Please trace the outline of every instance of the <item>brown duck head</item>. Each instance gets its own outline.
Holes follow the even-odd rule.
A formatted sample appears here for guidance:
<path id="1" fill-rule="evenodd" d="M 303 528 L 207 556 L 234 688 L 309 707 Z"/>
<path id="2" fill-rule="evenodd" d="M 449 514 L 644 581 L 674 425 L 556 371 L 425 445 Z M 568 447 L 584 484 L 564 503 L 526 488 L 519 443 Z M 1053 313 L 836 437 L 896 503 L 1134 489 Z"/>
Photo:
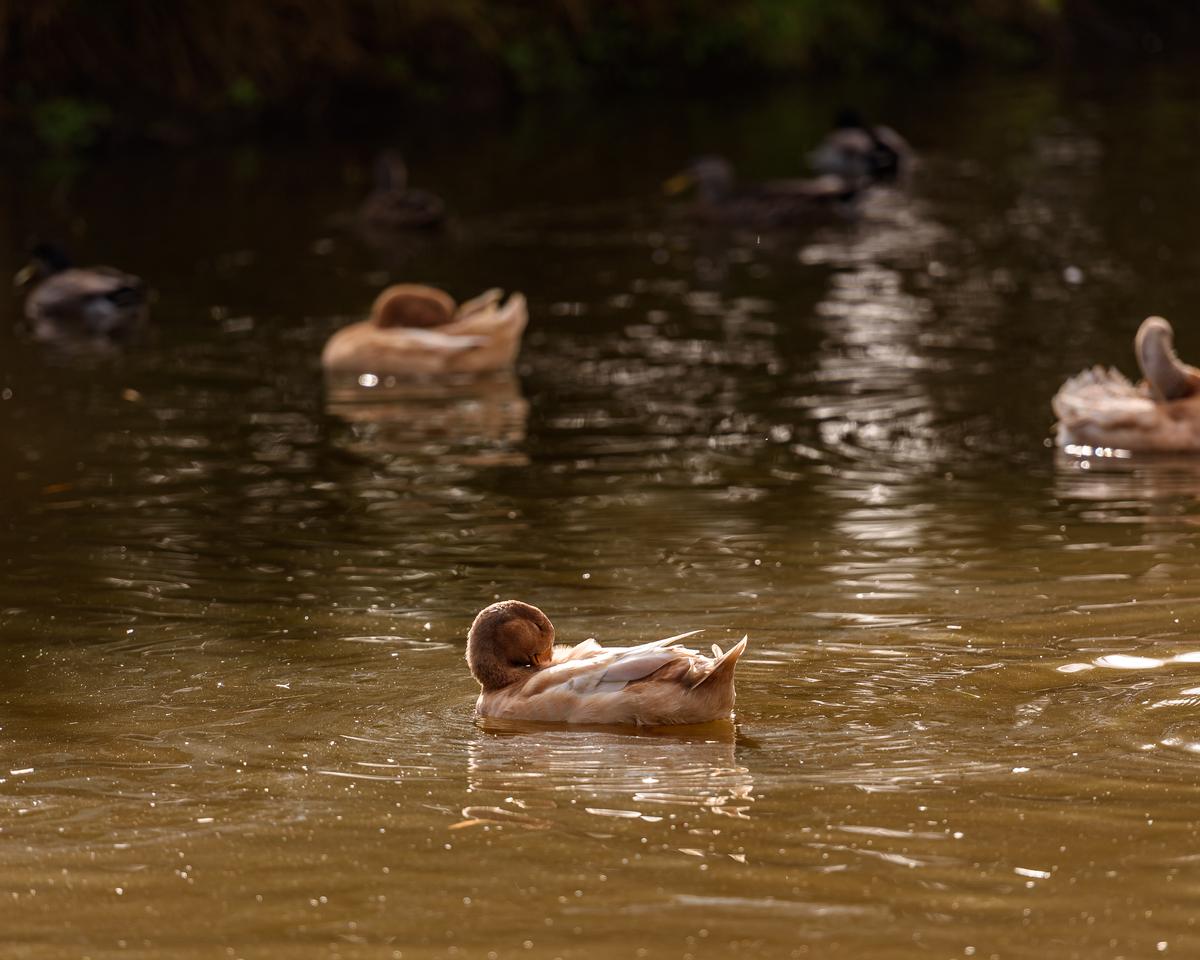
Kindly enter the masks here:
<path id="1" fill-rule="evenodd" d="M 370 322 L 380 328 L 406 327 L 411 328 L 434 328 L 444 326 L 454 319 L 457 309 L 455 301 L 445 292 L 432 287 L 416 284 L 401 284 L 388 287 L 378 295 L 371 309 Z"/>
<path id="2" fill-rule="evenodd" d="M 506 600 L 488 606 L 477 615 L 468 632 L 466 656 L 471 673 L 485 690 L 497 690 L 508 686 L 549 665 L 552 659 L 555 634 L 553 625 L 539 608 L 518 600 Z"/>

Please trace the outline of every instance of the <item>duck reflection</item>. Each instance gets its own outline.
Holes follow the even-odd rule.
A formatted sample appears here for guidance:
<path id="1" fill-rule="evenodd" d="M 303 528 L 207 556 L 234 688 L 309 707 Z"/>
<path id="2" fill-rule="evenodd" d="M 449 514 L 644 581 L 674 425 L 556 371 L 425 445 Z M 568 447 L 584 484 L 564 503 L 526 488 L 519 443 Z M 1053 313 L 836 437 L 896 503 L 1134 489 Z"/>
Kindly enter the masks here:
<path id="1" fill-rule="evenodd" d="M 1109 535 L 1097 530 L 1087 539 L 1130 550 L 1130 530 L 1137 530 L 1132 542 L 1158 551 L 1195 542 L 1200 521 L 1200 464 L 1193 455 L 1130 454 L 1126 451 L 1073 445 L 1057 452 L 1055 459 L 1054 499 L 1064 504 L 1085 524 L 1117 525 Z M 1141 573 L 1151 579 L 1182 581 L 1195 575 L 1188 560 L 1162 554 Z"/>
<path id="2" fill-rule="evenodd" d="M 1182 454 L 1143 454 L 1115 448 L 1069 444 L 1055 454 L 1056 481 L 1054 487 L 1054 497 L 1065 500 L 1113 501 L 1115 505 L 1127 508 L 1135 503 L 1148 508 L 1154 501 L 1200 498 L 1200 462 L 1193 456 Z"/>
<path id="3" fill-rule="evenodd" d="M 416 452 L 432 444 L 451 445 L 463 451 L 459 462 L 506 464 L 524 464 L 528 459 L 516 448 L 525 440 L 529 408 L 516 375 L 506 372 L 491 375 L 442 378 L 435 380 L 410 380 L 372 375 L 352 376 L 327 375 L 327 412 L 348 424 L 351 429 L 344 446 L 353 452 L 362 454 Z"/>
<path id="4" fill-rule="evenodd" d="M 480 721 L 467 752 L 467 822 L 511 823 L 532 827 L 612 828 L 617 820 L 634 820 L 653 823 L 701 812 L 747 820 L 755 800 L 753 776 L 736 758 L 736 728 L 730 720 L 689 727 L 686 731 L 645 729 L 634 735 L 608 727 L 563 726 L 488 719 Z M 590 818 L 586 824 L 578 820 L 580 813 Z"/>

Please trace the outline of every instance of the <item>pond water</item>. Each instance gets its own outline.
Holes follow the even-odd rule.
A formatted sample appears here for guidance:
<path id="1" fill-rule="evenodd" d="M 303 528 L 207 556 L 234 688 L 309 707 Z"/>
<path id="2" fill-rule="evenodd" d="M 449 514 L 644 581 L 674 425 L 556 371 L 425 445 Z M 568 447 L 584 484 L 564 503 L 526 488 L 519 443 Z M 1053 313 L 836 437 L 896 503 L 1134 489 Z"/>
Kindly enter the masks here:
<path id="1" fill-rule="evenodd" d="M 117 356 L 61 354 L 15 334 L 18 300 L 0 306 L 0 948 L 9 957 L 587 958 L 596 957 L 1195 957 L 1200 869 L 1200 460 L 1070 461 L 1051 450 L 1049 398 L 1064 377 L 1095 361 L 1132 371 L 1131 335 L 1149 312 L 1175 319 L 1182 355 L 1200 356 L 1192 312 L 1200 294 L 1196 89 L 1188 77 L 1154 73 L 1105 84 L 1053 77 L 949 84 L 930 89 L 785 91 L 762 99 L 632 105 L 565 116 L 525 116 L 494 129 L 441 125 L 371 139 L 115 156 L 81 167 L 8 165 L 0 197 L 0 275 L 16 271 L 30 236 L 62 237 L 81 257 L 138 271 L 157 289 L 153 334 Z M 463 658 L 466 629 L 478 608 L 510 595 L 541 605 L 564 640 L 643 641 L 698 627 L 722 646 L 748 632 L 735 723 L 644 733 L 479 723 Z M 658 186 L 690 154 L 719 148 L 751 177 L 792 175 L 839 100 L 852 95 L 909 135 L 925 160 L 910 190 L 874 195 L 858 220 L 802 231 L 696 230 L 669 212 Z M 430 281 L 463 298 L 496 284 L 527 293 L 532 317 L 517 375 L 470 386 L 377 393 L 369 403 L 326 397 L 317 357 L 326 336 L 364 311 L 384 283 Z M 405 146 L 415 182 L 444 194 L 456 215 L 443 235 L 389 241 L 348 228 L 374 150 L 387 139 Z"/>

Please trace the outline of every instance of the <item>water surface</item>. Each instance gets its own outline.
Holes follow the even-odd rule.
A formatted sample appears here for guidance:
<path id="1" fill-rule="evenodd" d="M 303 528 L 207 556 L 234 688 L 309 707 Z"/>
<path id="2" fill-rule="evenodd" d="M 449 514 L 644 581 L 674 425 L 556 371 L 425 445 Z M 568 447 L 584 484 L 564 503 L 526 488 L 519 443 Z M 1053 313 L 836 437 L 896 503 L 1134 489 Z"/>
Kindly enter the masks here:
<path id="1" fill-rule="evenodd" d="M 858 220 L 793 231 L 695 230 L 659 200 L 658 183 L 690 154 L 720 147 L 750 176 L 789 175 L 837 101 L 827 93 L 526 119 L 495 131 L 436 133 L 407 145 L 414 179 L 448 197 L 456 217 L 444 235 L 392 241 L 350 226 L 376 142 L 311 143 L 109 158 L 79 168 L 9 166 L 0 200 L 0 274 L 15 271 L 30 235 L 67 237 L 82 259 L 112 261 L 146 276 L 158 290 L 153 335 L 113 357 L 47 351 L 15 333 L 16 300 L 0 312 L 0 806 L 0 945 L 14 957 L 850 957 L 1134 957 L 1195 955 L 1200 681 L 1200 466 L 1187 460 L 1079 462 L 1050 450 L 1050 396 L 1064 377 L 1095 361 L 1131 368 L 1130 337 L 1148 312 L 1174 318 L 1183 355 L 1200 356 L 1190 315 L 1199 294 L 1194 96 L 1186 77 L 1126 77 L 1119 90 L 1057 78 L 954 84 L 934 92 L 874 91 L 868 105 L 909 134 L 925 160 L 910 190 L 874 195 Z M 478 723 L 463 655 L 465 629 L 480 606 L 511 595 L 543 606 L 564 640 L 635 642 L 699 627 L 721 645 L 749 633 L 735 722 L 681 731 L 629 733 Z M 533 315 L 517 376 L 443 389 L 380 388 L 365 399 L 326 393 L 316 358 L 328 333 L 361 315 L 384 283 L 435 282 L 463 299 L 492 284 L 526 291 Z"/>

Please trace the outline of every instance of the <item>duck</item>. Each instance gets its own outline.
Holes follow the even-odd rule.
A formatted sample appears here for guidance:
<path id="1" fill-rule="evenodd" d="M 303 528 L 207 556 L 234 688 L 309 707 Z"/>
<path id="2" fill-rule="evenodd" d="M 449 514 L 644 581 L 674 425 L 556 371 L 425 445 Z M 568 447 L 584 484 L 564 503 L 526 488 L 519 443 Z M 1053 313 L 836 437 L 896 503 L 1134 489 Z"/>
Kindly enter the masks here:
<path id="1" fill-rule="evenodd" d="M 915 154 L 908 142 L 892 127 L 869 125 L 858 111 L 844 107 L 835 118 L 834 127 L 808 155 L 809 165 L 820 175 L 839 176 L 854 182 L 877 183 L 898 181 L 908 175 L 915 163 Z"/>
<path id="2" fill-rule="evenodd" d="M 674 644 L 701 631 L 693 631 L 631 647 L 604 647 L 591 638 L 573 646 L 555 644 L 555 630 L 549 618 L 537 607 L 516 599 L 495 602 L 478 613 L 468 631 L 466 657 L 470 671 L 481 687 L 475 710 L 482 717 L 518 720 L 615 725 L 662 726 L 702 723 L 729 718 L 735 702 L 734 670 L 749 641 L 746 636 L 724 653 L 714 644 L 712 657 Z"/>
<path id="3" fill-rule="evenodd" d="M 693 189 L 696 198 L 690 212 L 696 219 L 711 222 L 771 227 L 783 227 L 809 224 L 828 217 L 832 213 L 844 213 L 851 209 L 859 191 L 854 183 L 838 174 L 739 185 L 732 164 L 725 158 L 711 153 L 695 158 L 688 167 L 664 182 L 664 191 L 670 195 L 678 195 Z"/>
<path id="4" fill-rule="evenodd" d="M 446 291 L 419 284 L 399 284 L 388 287 L 376 297 L 368 318 L 340 329 L 329 338 L 322 352 L 322 365 L 328 373 L 423 375 L 450 373 L 479 373 L 510 369 L 514 364 L 528 316 L 524 295 L 514 292 L 505 300 L 501 289 L 491 289 L 459 306 Z"/>
<path id="5" fill-rule="evenodd" d="M 441 198 L 429 191 L 408 187 L 408 168 L 401 154 L 393 150 L 380 153 L 374 163 L 374 186 L 360 207 L 360 217 L 370 227 L 390 230 L 429 229 L 441 226 L 446 218 L 445 205 Z"/>
<path id="6" fill-rule="evenodd" d="M 1174 351 L 1174 333 L 1169 321 L 1156 315 L 1144 319 L 1134 339 L 1135 354 L 1144 379 L 1135 384 L 1116 369 L 1094 366 L 1068 379 L 1052 399 L 1052 408 L 1058 419 L 1056 426 L 1057 442 L 1064 447 L 1075 445 L 1097 448 L 1114 448 L 1134 452 L 1200 452 L 1200 370 L 1181 361 Z"/>
<path id="7" fill-rule="evenodd" d="M 24 313 L 35 339 L 46 341 L 83 340 L 110 342 L 127 338 L 145 323 L 148 311 L 148 290 L 141 277 L 107 266 L 77 267 L 59 247 L 49 243 L 39 243 L 32 248 L 29 262 L 14 276 L 14 285 L 25 292 Z"/>

